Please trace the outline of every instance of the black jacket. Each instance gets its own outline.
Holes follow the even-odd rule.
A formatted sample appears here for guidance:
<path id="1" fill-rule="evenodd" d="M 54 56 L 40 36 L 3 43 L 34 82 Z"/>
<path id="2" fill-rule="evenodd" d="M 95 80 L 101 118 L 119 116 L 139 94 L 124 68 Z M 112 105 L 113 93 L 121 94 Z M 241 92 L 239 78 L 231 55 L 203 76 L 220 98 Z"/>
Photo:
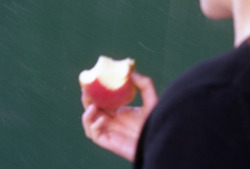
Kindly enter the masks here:
<path id="1" fill-rule="evenodd" d="M 138 145 L 136 157 L 133 169 L 250 169 L 250 46 L 247 40 L 243 45 L 223 55 L 204 62 L 198 65 L 186 73 L 174 82 L 166 91 L 161 98 L 158 104 L 147 121 L 142 132 Z"/>

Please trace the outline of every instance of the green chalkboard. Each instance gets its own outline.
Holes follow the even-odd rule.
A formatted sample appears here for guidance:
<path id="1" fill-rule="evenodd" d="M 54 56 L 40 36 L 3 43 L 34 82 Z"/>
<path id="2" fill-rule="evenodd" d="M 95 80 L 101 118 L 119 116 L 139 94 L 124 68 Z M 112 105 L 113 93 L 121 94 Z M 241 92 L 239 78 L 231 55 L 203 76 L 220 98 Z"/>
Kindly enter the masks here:
<path id="1" fill-rule="evenodd" d="M 146 0 L 142 1 L 126 0 L 21 0 L 0 0 L 0 169 L 119 169 L 130 168 L 131 164 L 107 151 L 98 147 L 85 137 L 81 124 L 81 115 L 83 111 L 80 100 L 80 88 L 78 84 L 78 76 L 81 70 L 93 66 L 99 55 L 103 54 L 116 58 L 132 57 L 136 59 L 138 71 L 153 78 L 159 95 L 173 79 L 195 63 L 231 48 L 233 43 L 231 20 L 221 22 L 207 20 L 200 11 L 198 0 L 194 1 L 174 0 Z M 137 99 L 133 104 L 139 104 L 141 99 Z"/>

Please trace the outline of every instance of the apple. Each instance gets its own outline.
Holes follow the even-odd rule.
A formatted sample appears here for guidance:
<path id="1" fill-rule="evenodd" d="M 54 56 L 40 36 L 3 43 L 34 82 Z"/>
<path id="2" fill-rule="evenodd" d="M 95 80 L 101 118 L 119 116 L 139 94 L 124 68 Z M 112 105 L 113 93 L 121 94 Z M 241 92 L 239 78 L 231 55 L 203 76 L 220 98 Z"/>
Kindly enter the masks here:
<path id="1" fill-rule="evenodd" d="M 132 80 L 130 75 L 135 69 L 135 60 L 130 58 L 126 58 L 121 60 L 115 60 L 109 57 L 105 56 L 100 56 L 97 62 L 94 67 L 88 70 L 84 70 L 80 73 L 79 78 L 80 86 L 84 89 L 84 93 L 89 102 L 93 103 L 100 109 L 109 111 L 111 110 L 115 110 L 122 106 L 128 105 L 135 97 L 137 92 L 137 89 Z"/>

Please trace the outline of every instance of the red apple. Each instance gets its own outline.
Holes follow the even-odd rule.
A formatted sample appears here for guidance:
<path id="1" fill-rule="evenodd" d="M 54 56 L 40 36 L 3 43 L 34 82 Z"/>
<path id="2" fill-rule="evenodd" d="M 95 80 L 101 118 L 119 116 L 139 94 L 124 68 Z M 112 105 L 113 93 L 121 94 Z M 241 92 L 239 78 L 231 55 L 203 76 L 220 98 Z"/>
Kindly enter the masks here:
<path id="1" fill-rule="evenodd" d="M 89 70 L 85 70 L 80 73 L 79 80 L 81 86 L 84 90 L 86 97 L 90 102 L 95 104 L 99 108 L 105 110 L 115 110 L 120 107 L 129 104 L 133 100 L 136 95 L 137 90 L 130 76 L 133 71 L 135 71 L 135 63 L 134 59 L 128 58 L 121 60 L 115 60 L 109 57 L 105 56 L 100 56 L 97 62 L 93 68 Z"/>

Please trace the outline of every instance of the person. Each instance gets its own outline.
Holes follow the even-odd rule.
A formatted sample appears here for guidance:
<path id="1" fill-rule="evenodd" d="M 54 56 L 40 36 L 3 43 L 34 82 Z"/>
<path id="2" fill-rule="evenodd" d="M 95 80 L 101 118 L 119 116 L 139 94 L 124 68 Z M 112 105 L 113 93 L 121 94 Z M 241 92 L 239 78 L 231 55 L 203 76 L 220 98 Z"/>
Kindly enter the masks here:
<path id="1" fill-rule="evenodd" d="M 83 90 L 82 97 L 82 102 L 86 110 L 82 117 L 82 123 L 87 137 L 91 139 L 98 145 L 125 158 L 133 163 L 133 169 L 199 169 L 210 169 L 214 168 L 219 169 L 250 169 L 250 52 L 250 0 L 200 0 L 200 6 L 202 11 L 208 18 L 217 19 L 222 19 L 232 17 L 234 26 L 234 49 L 222 55 L 203 62 L 195 66 L 178 78 L 170 85 L 159 99 L 157 95 L 151 78 L 137 73 L 131 75 L 134 82 L 140 91 L 143 103 L 141 107 L 122 107 L 118 109 L 115 116 L 111 117 L 100 110 L 94 105 L 86 101 Z"/>

